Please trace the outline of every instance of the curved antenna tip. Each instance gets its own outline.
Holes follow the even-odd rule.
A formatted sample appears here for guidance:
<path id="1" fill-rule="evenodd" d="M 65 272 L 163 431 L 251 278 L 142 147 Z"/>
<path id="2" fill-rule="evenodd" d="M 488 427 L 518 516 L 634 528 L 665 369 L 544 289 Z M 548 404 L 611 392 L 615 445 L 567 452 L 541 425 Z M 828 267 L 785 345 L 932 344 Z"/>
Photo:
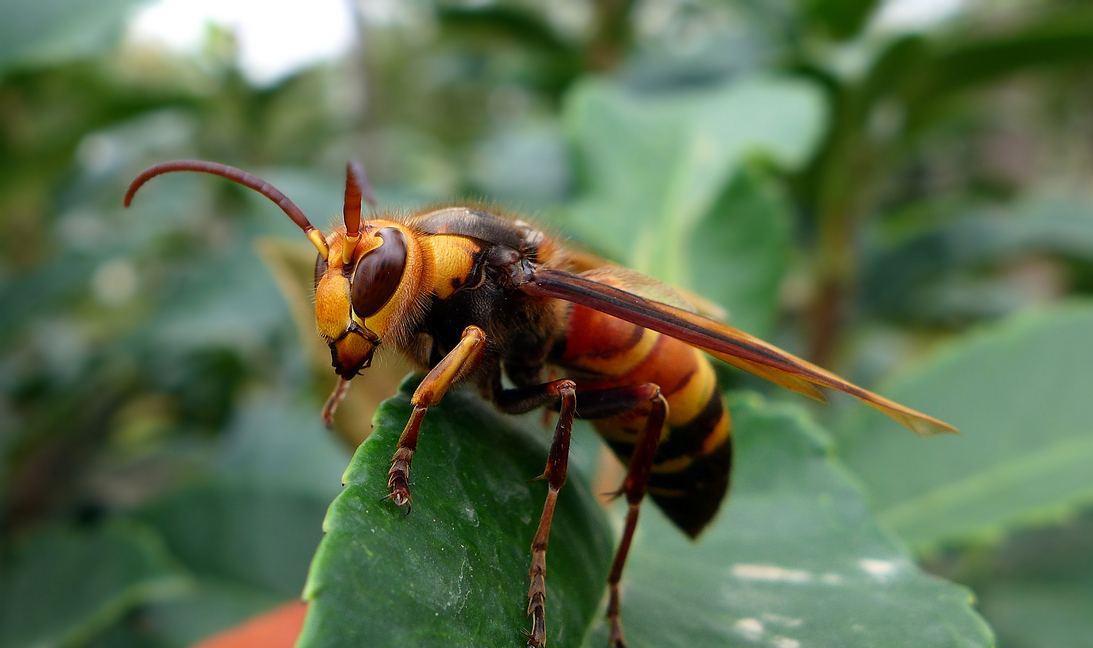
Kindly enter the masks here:
<path id="1" fill-rule="evenodd" d="M 264 180 L 248 172 L 225 164 L 200 160 L 183 159 L 160 163 L 144 169 L 130 184 L 123 201 L 124 206 L 128 207 L 139 188 L 154 177 L 167 173 L 183 171 L 206 173 L 225 178 L 259 193 L 277 205 L 300 229 L 311 237 L 310 232 L 315 229 L 301 209 L 280 191 Z M 320 232 L 318 241 L 312 241 L 322 253 L 326 246 Z"/>

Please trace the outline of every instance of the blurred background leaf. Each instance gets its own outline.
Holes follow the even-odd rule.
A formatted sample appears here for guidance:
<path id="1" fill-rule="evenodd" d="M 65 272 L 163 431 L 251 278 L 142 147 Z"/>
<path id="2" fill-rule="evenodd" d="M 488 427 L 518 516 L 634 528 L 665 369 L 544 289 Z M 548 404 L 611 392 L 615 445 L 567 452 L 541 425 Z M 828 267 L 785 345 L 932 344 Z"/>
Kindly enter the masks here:
<path id="1" fill-rule="evenodd" d="M 910 235 L 895 233 L 878 242 L 867 261 L 862 298 L 867 307 L 890 320 L 951 327 L 1000 316 L 1062 296 L 1074 283 L 1081 284 L 1093 265 L 1093 211 L 1083 198 L 1049 197 L 1031 197 L 1003 207 L 964 206 L 957 217 L 939 221 L 934 214 L 952 209 L 943 205 L 919 205 L 911 208 L 900 220 L 931 220 L 934 224 L 916 227 Z"/>
<path id="2" fill-rule="evenodd" d="M 823 114 L 819 98 L 808 86 L 784 79 L 755 78 L 701 91 L 648 95 L 595 81 L 578 87 L 568 96 L 565 118 L 580 156 L 578 161 L 588 187 L 565 213 L 562 221 L 594 246 L 615 259 L 666 281 L 690 288 L 721 303 L 737 325 L 763 332 L 772 324 L 780 281 L 789 259 L 790 209 L 777 186 L 757 170 L 743 170 L 746 160 L 756 158 L 789 168 L 801 164 L 818 135 Z"/>
<path id="3" fill-rule="evenodd" d="M 855 35 L 861 31 L 870 16 L 880 3 L 875 0 L 798 0 L 802 6 L 804 19 L 818 30 L 838 39 L 844 39 Z"/>
<path id="4" fill-rule="evenodd" d="M 1093 346 L 1087 342 L 1093 322 L 1093 306 L 1079 303 L 1021 317 L 957 341 L 930 362 L 894 381 L 886 392 L 905 403 L 929 403 L 931 410 L 960 428 L 962 434 L 933 443 L 916 443 L 902 435 L 883 433 L 894 428 L 856 407 L 840 428 L 840 454 L 867 484 L 881 519 L 919 550 L 974 540 L 996 540 L 1016 526 L 1060 519 L 1093 500 L 1093 482 L 1089 478 L 1088 463 L 1093 460 L 1093 440 L 1087 432 L 1091 416 L 1087 367 L 1093 366 Z"/>
<path id="5" fill-rule="evenodd" d="M 1014 534 L 1000 545 L 949 554 L 931 562 L 931 569 L 967 583 L 975 588 L 983 611 L 993 620 L 1000 644 L 1020 648 L 1055 644 L 1080 646 L 1088 642 L 1090 622 L 1093 617 L 1093 602 L 1087 594 L 1093 585 L 1093 564 L 1089 559 L 1093 546 L 1093 523 L 1088 512 L 1068 522 Z"/>
<path id="6" fill-rule="evenodd" d="M 0 580 L 0 592 L 5 602 L 0 618 L 0 645 L 9 646 L 80 644 L 119 619 L 138 604 L 168 596 L 186 585 L 158 538 L 140 525 L 118 521 L 90 528 L 56 526 L 43 529 L 27 538 L 15 550 L 12 569 L 6 570 Z"/>
<path id="7" fill-rule="evenodd" d="M 735 326 L 756 335 L 767 335 L 772 330 L 779 308 L 781 285 L 791 264 L 792 246 L 792 208 L 782 186 L 767 172 L 750 163 L 742 167 L 735 173 L 698 223 L 686 244 L 694 291 L 728 307 L 728 320 Z"/>
<path id="8" fill-rule="evenodd" d="M 86 2 L 71 3 L 58 0 L 47 0 L 26 4 L 5 0 L 2 10 L 5 19 L 0 27 L 0 77 L 6 70 L 55 64 L 103 54 L 113 47 L 123 29 L 127 18 L 139 0 L 108 0 L 94 3 Z"/>

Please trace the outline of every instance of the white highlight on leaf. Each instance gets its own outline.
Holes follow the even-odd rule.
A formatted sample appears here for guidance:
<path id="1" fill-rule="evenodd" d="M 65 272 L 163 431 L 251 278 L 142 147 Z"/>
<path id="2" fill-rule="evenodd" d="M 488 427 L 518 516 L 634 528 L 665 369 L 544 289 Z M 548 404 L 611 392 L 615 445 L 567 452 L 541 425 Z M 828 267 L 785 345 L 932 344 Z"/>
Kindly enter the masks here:
<path id="1" fill-rule="evenodd" d="M 471 569 L 469 561 L 466 556 L 466 546 L 460 545 L 464 552 L 455 588 L 448 600 L 444 605 L 445 610 L 451 610 L 454 606 L 457 614 L 462 612 L 467 602 L 470 592 L 470 584 L 467 585 L 466 591 L 464 591 L 464 586 L 466 579 L 467 571 Z"/>
<path id="2" fill-rule="evenodd" d="M 876 559 L 861 559 L 858 563 L 862 570 L 874 577 L 883 580 L 894 574 L 898 567 L 896 563 L 891 561 Z"/>
<path id="3" fill-rule="evenodd" d="M 842 576 L 836 573 L 831 572 L 827 572 L 822 575 L 820 579 L 823 583 L 831 585 L 837 585 L 842 584 L 843 580 Z"/>
<path id="4" fill-rule="evenodd" d="M 792 638 L 781 636 L 776 636 L 771 639 L 772 645 L 776 648 L 800 648 L 801 642 Z"/>
<path id="5" fill-rule="evenodd" d="M 758 619 L 752 618 L 744 618 L 737 621 L 734 625 L 734 629 L 749 639 L 757 639 L 764 633 L 764 625 Z"/>
<path id="6" fill-rule="evenodd" d="M 807 570 L 791 569 L 775 565 L 761 564 L 745 564 L 741 563 L 733 566 L 731 572 L 734 577 L 744 580 L 757 580 L 775 582 L 806 583 L 813 581 L 813 574 Z"/>

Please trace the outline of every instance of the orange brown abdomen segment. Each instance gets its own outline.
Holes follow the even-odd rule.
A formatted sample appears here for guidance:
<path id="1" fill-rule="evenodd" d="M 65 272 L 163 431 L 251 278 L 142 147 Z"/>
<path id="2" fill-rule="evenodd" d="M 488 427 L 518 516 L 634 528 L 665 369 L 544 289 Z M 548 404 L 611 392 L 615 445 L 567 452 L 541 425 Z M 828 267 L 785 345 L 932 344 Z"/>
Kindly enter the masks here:
<path id="1" fill-rule="evenodd" d="M 709 360 L 703 353 L 677 340 L 578 305 L 567 307 L 564 342 L 555 361 L 578 376 L 592 376 L 578 380 L 577 410 L 580 411 L 580 390 L 656 383 L 669 404 L 669 413 L 654 462 L 648 492 L 672 521 L 691 536 L 697 535 L 715 515 L 727 490 L 731 463 L 730 417 L 717 386 L 716 377 Z M 645 413 L 632 413 L 594 421 L 596 428 L 620 458 L 627 461 L 644 423 Z"/>

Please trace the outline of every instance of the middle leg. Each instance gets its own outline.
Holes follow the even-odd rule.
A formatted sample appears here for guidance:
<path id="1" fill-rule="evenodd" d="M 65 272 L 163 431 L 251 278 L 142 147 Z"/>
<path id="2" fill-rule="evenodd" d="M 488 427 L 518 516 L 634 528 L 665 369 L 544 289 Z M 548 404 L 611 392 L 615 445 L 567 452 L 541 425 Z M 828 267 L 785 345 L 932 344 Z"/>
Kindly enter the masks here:
<path id="1" fill-rule="evenodd" d="M 560 402 L 560 410 L 544 471 L 540 477 L 548 482 L 548 489 L 538 526 L 531 545 L 527 615 L 531 617 L 531 628 L 527 635 L 527 647 L 532 648 L 546 647 L 546 556 L 552 522 L 558 496 L 567 476 L 569 450 L 575 406 L 575 384 L 570 380 L 561 379 L 549 382 L 534 388 L 541 400 Z M 511 413 L 518 411 L 528 404 L 516 398 L 505 403 Z M 509 390 L 509 397 L 518 397 L 517 390 Z"/>

